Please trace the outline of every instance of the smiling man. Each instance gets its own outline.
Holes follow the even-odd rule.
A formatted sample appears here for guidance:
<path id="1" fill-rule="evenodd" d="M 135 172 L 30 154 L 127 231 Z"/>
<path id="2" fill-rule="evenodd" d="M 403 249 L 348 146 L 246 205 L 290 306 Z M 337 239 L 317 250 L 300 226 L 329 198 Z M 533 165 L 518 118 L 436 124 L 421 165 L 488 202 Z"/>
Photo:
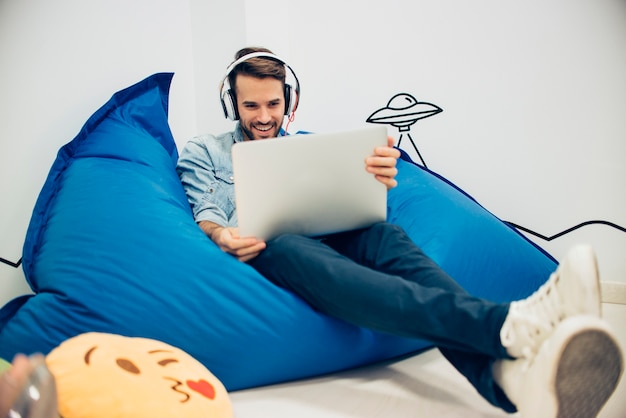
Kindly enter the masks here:
<path id="1" fill-rule="evenodd" d="M 510 303 L 497 303 L 471 296 L 414 244 L 401 227 L 381 221 L 369 227 L 315 238 L 292 234 L 281 235 L 266 242 L 255 237 L 241 237 L 237 225 L 231 149 L 236 142 L 262 140 L 282 135 L 282 122 L 296 111 L 300 95 L 300 87 L 295 73 L 284 61 L 265 48 L 244 48 L 237 53 L 222 82 L 221 99 L 226 117 L 237 122 L 233 131 L 218 135 L 202 135 L 190 140 L 181 153 L 177 169 L 197 223 L 207 236 L 225 252 L 250 265 L 271 282 L 295 293 L 317 310 L 355 325 L 398 336 L 430 340 L 489 402 L 509 412 L 518 410 L 528 417 L 574 417 L 580 410 L 593 417 L 612 393 L 623 367 L 622 356 L 613 333 L 600 317 L 600 291 L 595 256 L 590 246 L 575 247 L 542 287 L 527 299 Z M 390 138 L 388 146 L 375 148 L 365 162 L 365 169 L 389 189 L 396 186 L 396 161 L 400 154 Z M 595 385 L 586 384 L 593 377 Z M 269 186 L 267 199 L 272 198 Z"/>
<path id="2" fill-rule="evenodd" d="M 240 124 L 243 135 L 245 140 L 251 140 L 273 138 L 279 136 L 279 132 L 281 128 L 284 117 L 284 97 L 282 97 L 283 86 L 280 80 L 272 78 L 268 79 L 260 79 L 255 77 L 241 74 L 237 79 L 236 84 L 236 94 L 241 104 L 239 112 Z"/>

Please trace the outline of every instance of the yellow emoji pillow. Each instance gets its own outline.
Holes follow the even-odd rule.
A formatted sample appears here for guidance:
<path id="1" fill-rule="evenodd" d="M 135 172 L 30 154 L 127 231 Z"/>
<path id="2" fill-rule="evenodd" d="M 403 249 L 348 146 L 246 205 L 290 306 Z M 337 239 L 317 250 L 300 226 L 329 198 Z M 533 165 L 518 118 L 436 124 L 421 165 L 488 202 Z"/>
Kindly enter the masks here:
<path id="1" fill-rule="evenodd" d="M 199 362 L 180 349 L 159 341 L 143 338 L 135 338 L 103 333 L 85 333 L 67 340 L 49 353 L 45 360 L 56 381 L 59 412 L 63 418 L 89 417 L 96 418 L 132 417 L 137 418 L 176 417 L 229 418 L 233 416 L 231 403 L 227 391 L 221 382 Z"/>

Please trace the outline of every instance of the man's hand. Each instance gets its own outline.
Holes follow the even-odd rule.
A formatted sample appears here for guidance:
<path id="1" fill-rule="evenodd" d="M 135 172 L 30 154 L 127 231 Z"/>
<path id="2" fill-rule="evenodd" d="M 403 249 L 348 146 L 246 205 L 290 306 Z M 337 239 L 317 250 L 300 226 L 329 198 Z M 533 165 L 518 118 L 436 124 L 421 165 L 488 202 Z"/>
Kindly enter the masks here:
<path id="1" fill-rule="evenodd" d="M 400 156 L 399 150 L 393 148 L 394 140 L 392 137 L 388 137 L 388 147 L 377 147 L 374 151 L 375 154 L 365 159 L 366 166 L 366 170 L 374 175 L 377 180 L 386 185 L 387 189 L 390 189 L 397 186 L 397 181 L 394 179 L 398 172 L 396 166 L 397 160 Z"/>
<path id="2" fill-rule="evenodd" d="M 240 261 L 245 262 L 257 256 L 260 252 L 266 248 L 266 242 L 253 237 L 240 237 L 238 228 L 232 227 L 223 227 L 212 222 L 202 221 L 198 224 L 208 237 L 218 245 L 221 250 L 234 256 Z"/>

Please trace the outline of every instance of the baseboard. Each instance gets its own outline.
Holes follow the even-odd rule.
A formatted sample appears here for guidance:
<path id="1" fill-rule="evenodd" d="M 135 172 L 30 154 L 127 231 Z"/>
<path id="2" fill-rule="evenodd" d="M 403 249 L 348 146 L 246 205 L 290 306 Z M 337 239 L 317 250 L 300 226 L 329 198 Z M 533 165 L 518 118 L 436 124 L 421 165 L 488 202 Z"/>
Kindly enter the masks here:
<path id="1" fill-rule="evenodd" d="M 602 303 L 622 304 L 626 304 L 626 283 L 618 282 L 613 282 L 601 281 Z"/>

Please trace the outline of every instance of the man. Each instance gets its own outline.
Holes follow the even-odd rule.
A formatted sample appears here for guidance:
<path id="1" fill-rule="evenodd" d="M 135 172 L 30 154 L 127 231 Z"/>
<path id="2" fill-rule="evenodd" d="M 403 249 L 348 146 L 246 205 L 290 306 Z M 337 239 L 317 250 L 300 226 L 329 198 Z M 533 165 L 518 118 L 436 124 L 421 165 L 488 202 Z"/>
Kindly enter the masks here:
<path id="1" fill-rule="evenodd" d="M 198 225 L 222 250 L 249 264 L 270 281 L 294 292 L 319 311 L 357 325 L 399 336 L 430 340 L 489 402 L 509 412 L 520 410 L 525 416 L 570 417 L 595 415 L 613 392 L 623 368 L 622 356 L 613 334 L 600 316 L 600 292 L 595 257 L 591 248 L 584 246 L 574 248 L 549 280 L 528 299 L 507 304 L 498 304 L 469 295 L 417 247 L 399 227 L 383 222 L 367 228 L 330 235 L 319 239 L 285 234 L 265 242 L 254 237 L 241 237 L 238 232 L 230 147 L 237 142 L 279 137 L 285 116 L 292 116 L 298 104 L 300 87 L 294 72 L 285 62 L 264 48 L 245 48 L 238 52 L 222 83 L 221 95 L 226 117 L 238 121 L 234 131 L 217 136 L 205 135 L 191 139 L 181 154 L 177 168 Z M 396 161 L 399 155 L 390 138 L 388 147 L 377 147 L 365 162 L 365 169 L 389 188 L 396 187 Z M 596 384 L 588 385 L 585 379 L 595 379 Z"/>

